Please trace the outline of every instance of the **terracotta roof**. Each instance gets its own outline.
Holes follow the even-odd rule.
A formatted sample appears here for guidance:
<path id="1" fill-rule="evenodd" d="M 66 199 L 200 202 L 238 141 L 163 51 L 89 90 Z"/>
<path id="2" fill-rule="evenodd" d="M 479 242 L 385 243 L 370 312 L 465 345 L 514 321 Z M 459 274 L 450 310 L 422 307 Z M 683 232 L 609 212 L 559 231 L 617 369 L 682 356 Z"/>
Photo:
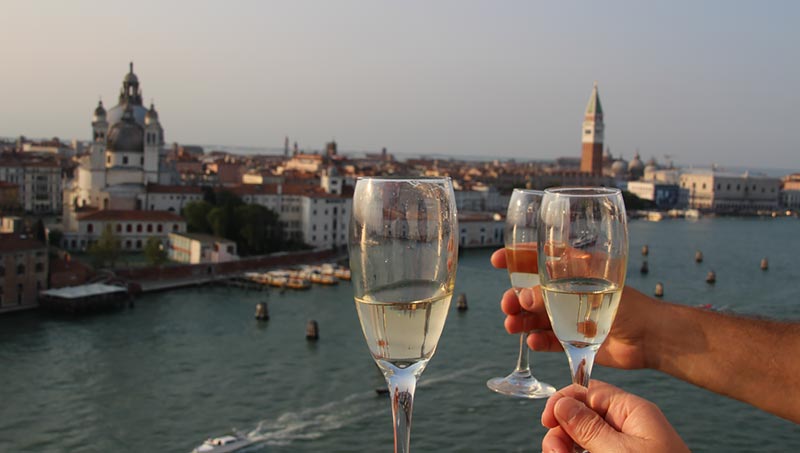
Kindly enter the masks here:
<path id="1" fill-rule="evenodd" d="M 148 211 L 126 210 L 102 210 L 77 217 L 81 221 L 159 221 L 184 222 L 183 218 L 173 213 L 166 211 Z"/>
<path id="2" fill-rule="evenodd" d="M 194 193 L 199 194 L 203 192 L 202 187 L 198 186 L 167 185 L 151 184 L 146 187 L 148 193 L 180 193 L 184 194 L 189 193 Z"/>
<path id="3" fill-rule="evenodd" d="M 44 243 L 38 241 L 29 236 L 12 233 L 0 234 L 0 253 L 15 252 L 30 250 L 42 249 L 46 247 Z"/>

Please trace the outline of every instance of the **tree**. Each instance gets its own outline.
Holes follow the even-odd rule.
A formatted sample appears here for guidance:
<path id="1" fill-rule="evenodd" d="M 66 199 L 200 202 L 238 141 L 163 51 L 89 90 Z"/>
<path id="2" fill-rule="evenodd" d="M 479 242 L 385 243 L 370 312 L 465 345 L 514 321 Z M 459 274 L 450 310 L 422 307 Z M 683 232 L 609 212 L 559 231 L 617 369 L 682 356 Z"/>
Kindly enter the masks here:
<path id="1" fill-rule="evenodd" d="M 63 237 L 63 233 L 59 230 L 50 230 L 48 234 L 48 243 L 50 246 L 57 247 L 61 247 L 61 241 Z"/>
<path id="2" fill-rule="evenodd" d="M 106 225 L 99 239 L 95 243 L 90 246 L 88 251 L 93 259 L 95 267 L 103 267 L 107 265 L 113 268 L 120 255 L 121 248 L 120 241 L 114 233 L 110 225 Z"/>
<path id="3" fill-rule="evenodd" d="M 159 239 L 155 237 L 150 237 L 146 242 L 144 249 L 144 254 L 147 260 L 151 265 L 158 266 L 166 262 L 167 260 L 167 252 L 164 248 L 163 245 Z"/>
<path id="4" fill-rule="evenodd" d="M 209 233 L 213 230 L 209 224 L 208 217 L 210 212 L 214 207 L 213 205 L 205 201 L 195 201 L 187 203 L 184 207 L 182 213 L 187 223 L 187 228 L 189 232 L 200 233 Z"/>
<path id="5" fill-rule="evenodd" d="M 240 206 L 235 209 L 235 217 L 237 222 L 239 239 L 237 243 L 241 254 L 262 254 L 280 250 L 282 246 L 282 231 L 277 213 L 261 205 L 250 204 Z"/>

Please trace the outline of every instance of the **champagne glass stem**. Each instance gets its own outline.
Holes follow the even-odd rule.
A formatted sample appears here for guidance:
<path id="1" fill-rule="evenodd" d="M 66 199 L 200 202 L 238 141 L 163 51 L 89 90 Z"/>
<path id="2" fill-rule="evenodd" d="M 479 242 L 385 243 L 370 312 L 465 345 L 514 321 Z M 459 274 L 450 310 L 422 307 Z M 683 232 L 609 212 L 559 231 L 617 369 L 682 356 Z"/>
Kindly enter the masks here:
<path id="1" fill-rule="evenodd" d="M 528 334 L 527 332 L 523 332 L 520 336 L 520 347 L 518 360 L 517 365 L 515 372 L 519 375 L 530 375 L 530 363 L 529 350 L 527 347 L 526 342 Z"/>
<path id="2" fill-rule="evenodd" d="M 406 453 L 410 452 L 410 443 L 411 423 L 414 395 L 418 377 L 414 366 L 403 369 L 394 367 L 386 376 L 387 383 L 389 387 L 391 397 L 394 428 L 394 437 L 395 453 Z"/>
<path id="3" fill-rule="evenodd" d="M 591 373 L 596 353 L 596 349 L 590 346 L 584 347 L 579 347 L 568 344 L 563 344 L 564 348 L 567 354 L 571 370 L 573 383 L 588 388 Z"/>

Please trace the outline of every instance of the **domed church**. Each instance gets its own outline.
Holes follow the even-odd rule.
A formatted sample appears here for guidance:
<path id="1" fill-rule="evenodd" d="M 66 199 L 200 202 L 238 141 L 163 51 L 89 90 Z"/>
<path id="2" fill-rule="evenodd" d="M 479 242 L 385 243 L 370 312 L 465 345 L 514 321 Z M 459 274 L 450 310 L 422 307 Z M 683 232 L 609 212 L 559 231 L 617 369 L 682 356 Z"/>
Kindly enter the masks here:
<path id="1" fill-rule="evenodd" d="M 164 131 L 159 121 L 158 114 L 152 102 L 149 109 L 143 105 L 139 79 L 133 71 L 133 62 L 128 72 L 124 77 L 117 104 L 106 112 L 101 99 L 94 111 L 92 124 L 93 138 L 89 154 L 81 158 L 76 177 L 71 190 L 65 191 L 65 209 L 77 210 L 83 208 L 122 210 L 140 209 L 147 184 L 158 184 L 164 152 Z"/>

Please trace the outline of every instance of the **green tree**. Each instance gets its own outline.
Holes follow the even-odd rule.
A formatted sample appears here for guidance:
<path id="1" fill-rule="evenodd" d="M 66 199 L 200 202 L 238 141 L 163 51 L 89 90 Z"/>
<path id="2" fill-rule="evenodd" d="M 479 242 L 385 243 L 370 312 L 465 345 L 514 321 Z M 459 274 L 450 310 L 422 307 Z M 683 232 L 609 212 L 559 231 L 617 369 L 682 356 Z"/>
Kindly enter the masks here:
<path id="1" fill-rule="evenodd" d="M 196 233 L 209 233 L 213 230 L 209 224 L 208 217 L 210 212 L 214 207 L 213 205 L 205 201 L 194 201 L 186 204 L 183 209 L 182 215 L 186 219 L 188 231 Z"/>
<path id="2" fill-rule="evenodd" d="M 248 204 L 240 206 L 235 209 L 235 217 L 237 222 L 239 239 L 237 244 L 241 254 L 262 254 L 280 250 L 282 246 L 282 232 L 277 213 L 260 205 Z"/>
<path id="3" fill-rule="evenodd" d="M 120 255 L 121 248 L 119 239 L 112 231 L 111 225 L 106 225 L 99 239 L 89 247 L 88 252 L 92 257 L 95 267 L 100 267 L 109 266 L 113 268 Z"/>
<path id="4" fill-rule="evenodd" d="M 50 230 L 48 234 L 48 244 L 53 247 L 61 247 L 61 242 L 63 235 L 62 231 L 58 230 Z"/>
<path id="5" fill-rule="evenodd" d="M 158 238 L 154 237 L 150 237 L 146 242 L 144 249 L 144 254 L 147 260 L 151 265 L 158 266 L 166 262 L 167 260 L 167 252 Z"/>
<path id="6" fill-rule="evenodd" d="M 239 242 L 239 237 L 235 214 L 235 209 L 232 205 L 216 206 L 208 213 L 207 220 L 212 233 L 216 236 L 223 237 L 234 241 Z"/>

